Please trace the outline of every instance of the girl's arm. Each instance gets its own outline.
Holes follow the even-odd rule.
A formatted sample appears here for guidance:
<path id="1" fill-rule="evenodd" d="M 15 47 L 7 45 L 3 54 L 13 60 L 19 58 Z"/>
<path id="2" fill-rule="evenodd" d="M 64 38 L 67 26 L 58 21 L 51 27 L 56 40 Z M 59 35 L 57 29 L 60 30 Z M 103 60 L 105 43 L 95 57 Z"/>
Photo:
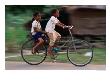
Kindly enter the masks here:
<path id="1" fill-rule="evenodd" d="M 43 30 L 35 27 L 34 30 L 35 32 L 39 32 L 46 33 L 45 31 L 41 31 Z"/>
<path id="2" fill-rule="evenodd" d="M 65 25 L 59 21 L 60 22 L 56 23 L 56 25 L 62 27 L 62 29 Z"/>
<path id="3" fill-rule="evenodd" d="M 42 30 L 36 27 L 34 27 L 34 31 L 37 32 L 41 31 Z"/>

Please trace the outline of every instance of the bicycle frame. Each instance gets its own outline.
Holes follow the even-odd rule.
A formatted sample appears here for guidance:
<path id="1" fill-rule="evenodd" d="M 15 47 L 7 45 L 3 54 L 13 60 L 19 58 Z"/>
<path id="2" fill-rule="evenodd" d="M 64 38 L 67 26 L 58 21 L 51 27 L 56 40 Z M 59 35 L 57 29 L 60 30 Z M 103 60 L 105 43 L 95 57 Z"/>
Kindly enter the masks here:
<path id="1" fill-rule="evenodd" d="M 72 38 L 66 41 L 62 46 L 59 48 L 64 47 L 68 42 L 70 43 L 74 41 L 74 37 L 73 38 L 72 31 L 71 30 L 73 28 L 73 26 L 68 26 L 66 28 L 68 28 L 70 36 Z M 68 27 L 70 27 L 69 29 Z M 69 42 L 71 40 L 71 42 Z M 69 43 L 68 45 L 70 45 Z M 72 28 L 71 28 L 72 27 Z"/>
<path id="2" fill-rule="evenodd" d="M 58 48 L 61 48 L 57 50 L 57 46 L 56 48 L 56 52 L 54 46 L 53 47 L 53 51 L 52 49 L 54 57 L 55 58 L 51 57 L 53 60 L 54 58 L 53 63 L 55 59 L 57 56 L 58 56 L 62 47 L 65 47 L 65 44 L 67 46 L 66 49 L 67 50 L 66 53 L 65 52 L 66 51 L 61 51 L 61 53 L 64 52 L 64 53 L 68 55 L 67 56 L 68 59 L 73 65 L 78 66 L 84 66 L 90 63 L 93 57 L 93 50 L 90 45 L 86 42 L 83 42 L 85 43 L 90 47 L 86 47 L 89 48 L 89 52 L 91 49 L 91 53 L 92 53 L 90 57 L 88 58 L 90 59 L 86 58 L 88 59 L 86 63 L 85 61 L 83 65 L 82 63 L 80 64 L 77 62 L 73 62 L 75 61 L 71 59 L 75 59 L 73 58 L 74 54 L 78 54 L 82 56 L 82 54 L 80 53 L 78 53 L 77 43 L 76 44 L 75 41 L 77 42 L 77 40 L 79 40 L 79 42 L 83 43 L 81 42 L 83 41 L 80 41 L 80 39 L 77 39 L 75 40 L 72 33 L 71 29 L 72 29 L 72 26 L 69 26 L 66 28 L 68 28 L 69 31 L 70 37 L 66 42 L 65 40 L 62 46 L 58 46 Z M 48 45 L 44 45 L 46 44 L 42 45 L 44 46 L 40 53 L 43 53 L 43 56 L 40 55 L 39 52 L 37 54 L 39 55 L 37 55 L 30 54 L 32 50 L 31 51 L 32 46 L 31 49 L 30 46 L 28 46 L 27 48 L 27 44 L 30 43 L 29 45 L 31 45 L 34 44 L 30 41 L 34 39 L 30 38 L 22 45 L 21 51 L 21 55 L 24 61 L 29 64 L 32 65 L 37 65 L 41 63 L 45 60 L 48 53 L 47 52 Z M 33 58 L 34 60 L 35 55 L 37 58 L 37 56 L 41 57 L 40 61 L 38 57 L 38 62 L 36 58 L 35 62 L 33 62 L 27 59 L 29 58 L 24 56 L 29 56 L 31 55 L 31 58 L 33 56 L 32 60 Z M 29 51 L 28 47 L 29 47 L 30 48 L 30 53 L 27 55 L 28 54 L 24 54 L 26 53 L 24 52 L 28 50 Z M 71 49 L 72 51 L 72 56 L 71 53 Z M 84 56 L 86 57 L 85 54 Z M 68 27 L 69 27 L 70 27 L 69 29 Z M 57 53 L 58 51 L 59 53 Z M 73 53 L 74 52 L 76 53 Z"/>

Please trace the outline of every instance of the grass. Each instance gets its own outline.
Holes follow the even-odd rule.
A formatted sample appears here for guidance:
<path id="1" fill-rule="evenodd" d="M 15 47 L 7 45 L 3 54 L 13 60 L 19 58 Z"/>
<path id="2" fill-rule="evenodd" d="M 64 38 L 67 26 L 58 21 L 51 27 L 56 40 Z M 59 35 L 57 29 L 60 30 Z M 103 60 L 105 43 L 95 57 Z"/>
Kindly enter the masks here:
<path id="1" fill-rule="evenodd" d="M 106 64 L 106 50 L 103 48 L 104 49 L 100 48 L 102 49 L 96 48 L 94 50 L 94 56 L 92 61 L 91 64 Z M 57 62 L 69 63 L 67 62 L 69 62 L 67 58 L 67 55 L 65 54 L 61 54 L 57 56 L 59 57 L 56 58 Z M 6 58 L 6 61 L 23 61 L 21 57 L 22 56 L 17 56 L 19 57 L 14 57 Z M 31 58 L 33 57 L 29 57 L 29 60 L 33 60 L 32 61 L 35 60 L 36 62 L 37 58 L 34 57 L 34 59 Z M 45 61 L 48 62 L 46 61 L 50 62 L 51 61 L 50 57 L 47 57 Z M 80 61 L 84 59 L 85 58 L 80 58 Z M 6 53 L 6 57 L 8 54 L 10 53 Z M 17 54 L 12 54 L 15 55 Z M 39 61 L 39 60 L 38 59 L 38 61 Z"/>
<path id="2" fill-rule="evenodd" d="M 97 64 L 97 63 L 100 64 L 106 64 L 106 49 L 100 48 L 102 49 L 95 48 L 94 51 L 94 57 L 92 63 Z"/>

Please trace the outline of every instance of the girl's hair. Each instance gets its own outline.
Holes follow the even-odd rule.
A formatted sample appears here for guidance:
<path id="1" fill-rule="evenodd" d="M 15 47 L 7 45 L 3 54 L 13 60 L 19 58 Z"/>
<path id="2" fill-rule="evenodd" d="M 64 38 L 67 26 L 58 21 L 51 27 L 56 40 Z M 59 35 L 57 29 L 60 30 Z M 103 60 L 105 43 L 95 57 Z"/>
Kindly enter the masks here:
<path id="1" fill-rule="evenodd" d="M 27 30 L 31 30 L 32 24 L 32 23 L 35 19 L 33 18 L 40 14 L 40 12 L 35 12 L 33 15 L 33 16 L 32 20 L 31 20 L 24 24 L 24 26 Z"/>
<path id="2" fill-rule="evenodd" d="M 40 12 L 35 12 L 33 15 L 32 22 L 36 19 L 33 18 L 40 14 Z"/>
<path id="3" fill-rule="evenodd" d="M 58 11 L 58 9 L 54 9 L 51 11 L 51 15 L 52 15 Z"/>
<path id="4" fill-rule="evenodd" d="M 33 14 L 33 18 L 34 17 L 40 14 L 40 12 L 36 12 Z"/>

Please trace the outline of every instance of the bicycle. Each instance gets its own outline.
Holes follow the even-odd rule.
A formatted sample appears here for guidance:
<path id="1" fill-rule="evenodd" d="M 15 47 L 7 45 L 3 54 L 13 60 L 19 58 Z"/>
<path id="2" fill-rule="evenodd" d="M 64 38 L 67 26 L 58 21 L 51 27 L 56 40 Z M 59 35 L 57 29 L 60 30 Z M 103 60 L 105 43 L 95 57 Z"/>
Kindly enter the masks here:
<path id="1" fill-rule="evenodd" d="M 65 28 L 68 28 L 70 35 L 70 39 L 69 39 L 65 42 L 64 42 L 59 48 L 57 44 L 57 46 L 53 46 L 52 51 L 53 57 L 54 55 L 54 60 L 56 59 L 59 53 L 62 53 L 63 54 L 63 52 L 61 52 L 61 50 L 66 44 L 67 48 L 66 46 L 66 52 L 65 52 L 67 55 L 68 60 L 74 65 L 77 66 L 84 66 L 88 64 L 92 61 L 93 57 L 93 48 L 91 44 L 90 46 L 90 43 L 85 40 L 77 39 L 74 38 L 72 33 L 71 30 L 74 26 L 65 26 Z M 32 48 L 34 45 L 34 40 L 31 38 L 25 42 L 22 46 L 21 51 L 21 55 L 24 61 L 29 64 L 32 65 L 37 65 L 41 63 L 45 60 L 47 56 L 47 52 L 48 44 L 46 44 L 46 42 L 38 48 L 37 49 L 36 53 L 34 54 L 31 53 L 32 49 Z M 59 43 L 60 43 L 60 41 L 56 42 Z M 45 33 L 44 36 L 46 37 Z"/>

